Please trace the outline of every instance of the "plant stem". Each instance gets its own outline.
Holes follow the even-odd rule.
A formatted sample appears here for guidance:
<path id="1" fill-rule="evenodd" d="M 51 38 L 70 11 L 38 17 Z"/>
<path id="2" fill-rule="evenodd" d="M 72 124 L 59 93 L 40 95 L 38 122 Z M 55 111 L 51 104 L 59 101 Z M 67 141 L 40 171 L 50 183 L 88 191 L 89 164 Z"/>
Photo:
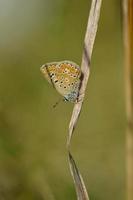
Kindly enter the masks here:
<path id="1" fill-rule="evenodd" d="M 125 60 L 125 80 L 126 98 L 126 102 L 127 120 L 126 141 L 127 164 L 126 163 L 127 175 L 127 200 L 133 200 L 133 0 L 125 0 L 123 1 L 123 5 L 124 25 L 124 40 Z"/>

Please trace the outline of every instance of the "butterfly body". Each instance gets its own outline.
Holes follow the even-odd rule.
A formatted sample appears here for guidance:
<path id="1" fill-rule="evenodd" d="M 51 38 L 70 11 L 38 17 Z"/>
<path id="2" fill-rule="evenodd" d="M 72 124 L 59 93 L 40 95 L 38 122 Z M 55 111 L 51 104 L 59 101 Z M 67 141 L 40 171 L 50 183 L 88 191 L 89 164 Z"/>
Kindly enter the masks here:
<path id="1" fill-rule="evenodd" d="M 78 94 L 79 89 L 81 81 L 81 70 L 79 66 L 75 63 L 70 61 L 62 61 L 60 62 L 53 62 L 44 64 L 41 68 L 41 71 L 48 82 L 52 84 L 55 89 L 63 96 L 66 101 L 74 102 L 77 100 Z"/>

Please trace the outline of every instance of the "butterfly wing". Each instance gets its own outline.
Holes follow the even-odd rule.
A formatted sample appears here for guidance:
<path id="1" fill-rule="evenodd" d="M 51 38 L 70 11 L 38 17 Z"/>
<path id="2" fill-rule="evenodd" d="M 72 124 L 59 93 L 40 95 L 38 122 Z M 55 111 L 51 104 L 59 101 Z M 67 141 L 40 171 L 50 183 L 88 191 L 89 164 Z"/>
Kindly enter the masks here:
<path id="1" fill-rule="evenodd" d="M 81 73 L 81 69 L 80 68 L 77 64 L 70 61 L 61 61 L 63 62 L 58 62 L 48 63 L 42 66 L 41 69 L 45 77 L 48 81 L 49 83 L 53 83 L 52 84 L 61 95 L 67 100 L 73 102 L 77 99 L 79 89 Z"/>
<path id="2" fill-rule="evenodd" d="M 56 68 L 58 64 L 58 62 L 50 62 L 52 63 L 47 63 L 43 65 L 40 69 L 40 70 L 47 81 L 54 86 L 54 84 L 53 80 L 56 74 Z"/>
<path id="3" fill-rule="evenodd" d="M 80 67 L 76 64 L 72 62 L 68 61 L 61 61 L 63 62 L 59 62 L 57 68 L 58 68 L 55 81 L 55 87 L 60 94 L 63 95 L 66 100 L 74 102 L 77 98 L 78 93 L 79 89 L 81 73 Z"/>

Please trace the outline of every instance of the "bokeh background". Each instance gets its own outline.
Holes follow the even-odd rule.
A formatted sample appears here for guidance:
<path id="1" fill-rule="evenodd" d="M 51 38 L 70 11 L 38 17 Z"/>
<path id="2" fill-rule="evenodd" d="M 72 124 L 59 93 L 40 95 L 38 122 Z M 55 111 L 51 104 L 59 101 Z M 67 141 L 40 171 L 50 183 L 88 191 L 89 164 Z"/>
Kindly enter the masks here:
<path id="1" fill-rule="evenodd" d="M 60 103 L 54 110 L 52 106 L 59 99 L 59 95 L 43 78 L 39 69 L 41 65 L 47 62 L 58 61 L 66 59 L 71 60 L 79 64 L 81 63 L 83 43 L 89 11 L 91 0 L 0 0 L 0 200 L 61 200 L 76 199 L 75 192 L 67 161 L 66 140 L 68 130 L 68 126 L 73 106 L 71 103 Z M 91 200 L 125 200 L 125 123 L 126 125 L 124 94 L 124 78 L 123 61 L 122 26 L 121 7 L 120 0 L 109 0 L 103 2 L 100 21 L 91 64 L 91 73 L 86 93 L 85 101 L 80 118 L 72 143 L 72 152 L 79 168 L 84 178 Z"/>

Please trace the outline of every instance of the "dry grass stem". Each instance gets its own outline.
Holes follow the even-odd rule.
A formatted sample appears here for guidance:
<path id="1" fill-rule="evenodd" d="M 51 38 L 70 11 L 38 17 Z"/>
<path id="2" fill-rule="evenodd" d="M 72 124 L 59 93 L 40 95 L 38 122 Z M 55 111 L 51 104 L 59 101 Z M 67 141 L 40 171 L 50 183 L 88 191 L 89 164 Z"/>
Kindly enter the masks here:
<path id="1" fill-rule="evenodd" d="M 123 29 L 124 33 L 124 42 L 125 62 L 125 81 L 126 97 L 126 101 L 127 119 L 127 128 L 126 135 L 127 163 L 127 200 L 132 200 L 133 198 L 133 0 L 123 0 L 123 13 L 124 25 Z"/>
<path id="2" fill-rule="evenodd" d="M 82 177 L 79 171 L 73 158 L 70 152 L 69 153 L 69 163 L 71 175 L 72 175 L 76 190 L 76 192 L 78 200 L 89 200 L 88 194 L 86 188 Z"/>
<path id="3" fill-rule="evenodd" d="M 81 68 L 83 75 L 82 83 L 79 92 L 79 100 L 74 106 L 73 111 L 70 122 L 69 127 L 69 132 L 68 136 L 67 145 L 69 147 L 72 135 L 78 119 L 80 114 L 84 98 L 85 92 L 87 85 L 88 80 L 90 72 L 90 65 L 91 57 L 93 49 L 95 39 L 98 26 L 98 23 L 100 12 L 102 0 L 92 0 L 92 1 L 89 18 L 88 21 L 87 28 L 85 36 L 83 51 Z"/>
<path id="4" fill-rule="evenodd" d="M 69 157 L 69 161 L 70 171 L 73 178 L 76 191 L 77 197 L 78 200 L 89 200 L 89 199 L 85 185 L 79 170 L 78 169 L 74 160 L 69 150 L 71 140 L 73 132 L 80 114 L 84 98 L 85 92 L 87 85 L 88 80 L 90 72 L 90 65 L 91 57 L 93 49 L 95 39 L 98 26 L 98 24 L 100 13 L 101 6 L 102 0 L 92 0 L 92 1 L 89 18 L 88 21 L 87 28 L 85 36 L 83 52 L 82 58 L 82 62 L 81 66 L 82 74 L 81 86 L 79 90 L 79 95 L 77 103 L 75 103 L 73 110 L 73 111 L 69 126 L 69 131 L 67 141 L 67 145 Z"/>

